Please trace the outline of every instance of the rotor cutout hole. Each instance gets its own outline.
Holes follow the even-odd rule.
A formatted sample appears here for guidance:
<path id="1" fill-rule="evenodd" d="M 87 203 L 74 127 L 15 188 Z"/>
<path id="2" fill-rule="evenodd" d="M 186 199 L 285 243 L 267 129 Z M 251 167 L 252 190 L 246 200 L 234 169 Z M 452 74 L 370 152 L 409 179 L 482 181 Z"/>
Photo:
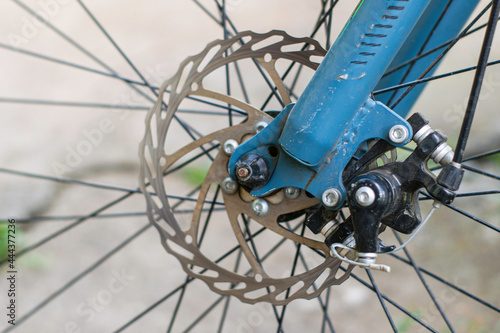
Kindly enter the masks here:
<path id="1" fill-rule="evenodd" d="M 156 114 L 153 114 L 151 118 L 150 125 L 152 146 L 155 148 L 158 146 L 158 134 L 157 129 L 158 125 L 157 122 L 157 118 Z"/>
<path id="2" fill-rule="evenodd" d="M 326 268 L 317 278 L 312 285 L 308 288 L 306 292 L 309 294 L 310 294 L 314 293 L 317 289 L 323 285 L 323 284 L 331 274 L 331 270 L 330 268 Z"/>
<path id="3" fill-rule="evenodd" d="M 220 45 L 216 45 L 209 50 L 204 58 L 201 62 L 197 69 L 198 72 L 202 72 L 206 67 L 213 59 L 218 52 L 220 51 L 221 47 Z"/>
<path id="4" fill-rule="evenodd" d="M 263 49 L 280 42 L 283 41 L 284 37 L 283 36 L 275 35 L 276 36 L 271 36 L 251 46 L 252 51 L 262 50 Z"/>
<path id="5" fill-rule="evenodd" d="M 342 278 L 347 274 L 347 269 L 349 266 L 349 264 L 342 262 L 339 269 L 337 271 L 335 275 L 335 279 L 337 279 L 337 280 Z"/>
<path id="6" fill-rule="evenodd" d="M 199 87 L 199 84 L 195 82 L 191 84 L 191 91 L 198 91 Z"/>
<path id="7" fill-rule="evenodd" d="M 231 282 L 215 282 L 214 285 L 214 287 L 220 290 L 241 290 L 246 288 L 246 283 L 242 282 L 235 283 Z"/>
<path id="8" fill-rule="evenodd" d="M 256 282 L 260 282 L 258 283 L 262 282 L 263 278 L 261 274 L 260 273 L 256 273 L 258 274 L 255 274 L 254 278 Z"/>
<path id="9" fill-rule="evenodd" d="M 191 61 L 185 66 L 183 70 L 177 86 L 176 92 L 179 93 L 184 89 L 185 85 L 185 84 L 193 66 L 193 62 Z"/>
<path id="10" fill-rule="evenodd" d="M 264 57 L 264 61 L 267 62 L 271 62 L 273 58 L 271 54 L 270 53 L 266 53 Z"/>
<path id="11" fill-rule="evenodd" d="M 296 43 L 285 45 L 282 46 L 281 49 L 282 52 L 299 52 L 304 50 L 308 50 L 311 51 L 315 50 L 315 46 L 304 42 L 300 43 Z"/>
<path id="12" fill-rule="evenodd" d="M 324 58 L 323 56 L 319 56 L 313 55 L 309 57 L 309 60 L 314 63 L 319 64 L 321 63 Z"/>
<path id="13" fill-rule="evenodd" d="M 167 239 L 166 243 L 168 244 L 167 245 L 171 250 L 172 251 L 179 255 L 184 257 L 190 260 L 192 260 L 194 259 L 194 255 L 190 252 L 181 246 L 169 239 Z"/>
<path id="14" fill-rule="evenodd" d="M 174 229 L 167 223 L 163 223 L 161 227 L 172 237 L 175 237 L 176 233 Z"/>
<path id="15" fill-rule="evenodd" d="M 252 291 L 248 292 L 244 294 L 244 297 L 250 299 L 257 299 L 268 294 L 266 287 Z"/>
<path id="16" fill-rule="evenodd" d="M 297 282 L 289 288 L 285 290 L 276 296 L 275 299 L 279 301 L 288 298 L 304 287 L 305 283 L 301 280 Z"/>
<path id="17" fill-rule="evenodd" d="M 217 271 L 211 270 L 207 270 L 202 273 L 200 271 L 200 274 L 204 274 L 202 275 L 209 277 L 217 278 L 219 277 L 219 273 Z"/>
<path id="18" fill-rule="evenodd" d="M 153 154 L 151 154 L 150 147 L 148 146 L 146 146 L 144 150 L 144 158 L 148 167 L 149 172 L 150 170 L 151 176 L 152 178 L 156 178 L 156 169 L 154 166 L 153 157 L 152 159 Z M 146 184 L 148 181 L 146 177 L 145 182 Z"/>
<path id="19" fill-rule="evenodd" d="M 192 244 L 193 240 L 192 236 L 190 235 L 186 235 L 185 240 L 186 243 L 188 244 Z"/>

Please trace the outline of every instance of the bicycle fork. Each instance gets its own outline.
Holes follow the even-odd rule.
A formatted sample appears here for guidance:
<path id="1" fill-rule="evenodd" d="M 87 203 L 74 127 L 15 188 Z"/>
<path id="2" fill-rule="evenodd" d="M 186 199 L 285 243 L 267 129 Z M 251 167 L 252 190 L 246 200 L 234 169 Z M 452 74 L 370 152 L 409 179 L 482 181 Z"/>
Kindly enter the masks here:
<path id="1" fill-rule="evenodd" d="M 360 3 L 296 104 L 290 104 L 266 127 L 254 137 L 239 146 L 232 155 L 228 165 L 230 175 L 257 197 L 263 197 L 281 188 L 293 187 L 307 191 L 324 205 L 309 218 L 308 225 L 313 232 L 324 232 L 328 246 L 345 243 L 348 235 L 354 234 L 358 262 L 375 269 L 373 257 L 379 252 L 386 252 L 395 249 L 384 245 L 376 237 L 387 226 L 405 233 L 412 233 L 421 223 L 417 199 L 419 189 L 424 187 L 435 200 L 447 203 L 452 201 L 463 174 L 460 165 L 450 163 L 454 153 L 446 143 L 446 137 L 428 126 L 426 120 L 417 115 L 405 121 L 412 103 L 405 103 L 395 112 L 371 95 L 377 85 L 384 87 L 415 73 L 397 72 L 382 81 L 382 77 L 389 67 L 397 65 L 398 57 L 419 52 L 449 36 L 439 36 L 426 40 L 407 40 L 414 28 L 423 29 L 434 20 L 433 26 L 443 22 L 444 17 L 433 15 L 437 0 L 410 0 L 370 1 L 360 1 Z M 368 164 L 389 150 L 407 144 L 412 138 L 419 144 L 408 160 L 368 171 Z M 348 202 L 352 216 L 344 223 L 331 223 L 332 216 Z M 425 165 L 432 157 L 444 166 L 444 170 L 437 180 Z M 453 21 L 453 31 L 446 31 L 454 36 L 467 19 L 467 15 L 448 16 Z M 355 163 L 353 158 L 365 143 L 379 141 Z M 453 10 L 460 10 L 458 3 L 465 3 L 465 7 L 474 7 L 478 1 L 454 1 Z M 384 96 L 385 103 L 392 99 Z M 416 100 L 417 90 L 411 98 Z"/>

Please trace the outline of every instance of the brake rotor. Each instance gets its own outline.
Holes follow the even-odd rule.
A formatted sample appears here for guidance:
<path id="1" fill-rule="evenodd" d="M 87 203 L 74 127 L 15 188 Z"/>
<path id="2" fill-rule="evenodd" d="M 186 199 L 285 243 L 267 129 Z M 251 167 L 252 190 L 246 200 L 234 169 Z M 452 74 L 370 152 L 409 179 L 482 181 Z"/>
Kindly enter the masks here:
<path id="1" fill-rule="evenodd" d="M 243 60 L 250 60 L 262 69 L 270 79 L 284 105 L 291 103 L 291 98 L 276 68 L 276 61 L 286 60 L 314 70 L 319 66 L 314 57 L 322 57 L 327 53 L 316 40 L 305 38 L 294 38 L 281 31 L 274 31 L 264 34 L 243 32 L 230 39 L 213 41 L 199 54 L 188 58 L 182 63 L 177 73 L 160 87 L 158 100 L 148 114 L 146 121 L 146 133 L 140 147 L 141 168 L 140 187 L 146 198 L 148 218 L 159 232 L 164 249 L 178 259 L 186 273 L 195 278 L 203 280 L 211 290 L 223 295 L 232 295 L 247 303 L 266 301 L 278 305 L 283 305 L 297 298 L 315 298 L 328 286 L 342 283 L 347 279 L 352 267 L 339 271 L 341 262 L 330 255 L 330 249 L 322 242 L 297 233 L 283 226 L 283 216 L 296 216 L 319 204 L 317 200 L 306 195 L 305 190 L 294 196 L 285 195 L 283 190 L 261 199 L 269 209 L 264 213 L 252 207 L 256 200 L 242 186 L 233 191 L 221 191 L 228 223 L 250 268 L 245 272 L 235 272 L 223 267 L 220 263 L 208 258 L 200 248 L 198 240 L 202 231 L 200 220 L 208 201 L 207 197 L 214 184 L 221 186 L 229 176 L 227 168 L 230 155 L 219 147 L 230 140 L 239 144 L 256 134 L 259 128 L 272 121 L 272 117 L 248 103 L 224 93 L 207 88 L 207 76 L 216 70 Z M 166 138 L 173 122 L 180 121 L 183 128 L 187 126 L 176 114 L 182 102 L 191 98 L 219 101 L 246 115 L 246 119 L 242 122 L 216 131 L 189 142 L 170 155 L 165 152 L 169 143 Z M 245 223 L 255 221 L 264 228 L 301 246 L 305 246 L 324 255 L 319 264 L 298 274 L 277 277 L 269 274 L 260 262 L 250 233 L 242 229 L 241 216 Z M 169 196 L 164 177 L 195 151 L 211 152 L 215 155 L 197 195 L 195 207 L 187 228 L 181 228 L 182 223 L 175 214 L 174 199 Z"/>

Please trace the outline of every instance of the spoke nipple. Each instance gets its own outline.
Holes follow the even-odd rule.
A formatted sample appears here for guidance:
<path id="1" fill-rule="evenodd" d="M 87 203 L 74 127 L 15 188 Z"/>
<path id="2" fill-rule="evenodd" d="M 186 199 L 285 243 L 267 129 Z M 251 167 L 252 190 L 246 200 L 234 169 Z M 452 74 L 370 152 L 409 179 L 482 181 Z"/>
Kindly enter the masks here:
<path id="1" fill-rule="evenodd" d="M 376 197 L 375 192 L 371 188 L 367 186 L 363 186 L 356 191 L 355 197 L 356 201 L 359 205 L 363 207 L 367 207 L 371 205 L 375 202 Z"/>
<path id="2" fill-rule="evenodd" d="M 223 191 L 224 192 L 228 194 L 234 194 L 236 193 L 238 189 L 238 185 L 236 181 L 229 177 L 226 177 L 222 182 L 221 187 Z"/>
<path id="3" fill-rule="evenodd" d="M 259 198 L 259 199 L 254 200 L 251 205 L 252 206 L 252 210 L 259 216 L 264 216 L 268 214 L 269 212 L 269 205 L 266 200 L 262 199 Z"/>
<path id="4" fill-rule="evenodd" d="M 409 136 L 409 132 L 407 128 L 405 126 L 401 125 L 394 125 L 389 131 L 389 138 L 392 142 L 397 144 L 405 142 L 408 138 Z"/>
<path id="5" fill-rule="evenodd" d="M 291 187 L 287 187 L 284 189 L 284 193 L 285 197 L 291 200 L 297 199 L 300 195 L 301 194 L 301 190 L 299 188 Z"/>
<path id="6" fill-rule="evenodd" d="M 323 204 L 327 207 L 334 207 L 338 205 L 341 201 L 342 197 L 342 195 L 340 191 L 334 188 L 330 188 L 323 192 L 322 196 L 322 200 Z"/>
<path id="7" fill-rule="evenodd" d="M 223 146 L 223 150 L 225 154 L 229 156 L 232 155 L 238 146 L 238 142 L 236 140 L 232 139 L 228 139 L 228 140 L 224 142 Z"/>

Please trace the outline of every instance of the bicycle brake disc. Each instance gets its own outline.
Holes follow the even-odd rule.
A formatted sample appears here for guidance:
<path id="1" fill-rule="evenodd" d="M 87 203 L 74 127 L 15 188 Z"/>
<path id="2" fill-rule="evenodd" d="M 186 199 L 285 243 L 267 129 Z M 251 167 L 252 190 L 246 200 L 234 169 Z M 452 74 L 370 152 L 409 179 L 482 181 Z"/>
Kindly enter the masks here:
<path id="1" fill-rule="evenodd" d="M 161 87 L 158 100 L 147 116 L 145 137 L 140 147 L 141 167 L 140 186 L 146 198 L 148 215 L 151 222 L 159 231 L 163 247 L 178 259 L 186 273 L 195 278 L 203 280 L 213 291 L 225 295 L 232 295 L 247 303 L 267 301 L 280 306 L 298 298 L 310 299 L 319 295 L 326 287 L 341 283 L 347 279 L 352 267 L 340 269 L 340 261 L 330 256 L 330 250 L 323 242 L 296 232 L 290 225 L 290 220 L 304 214 L 310 208 L 320 204 L 317 200 L 308 196 L 302 191 L 298 193 L 286 193 L 282 190 L 267 197 L 262 201 L 250 195 L 245 189 L 230 181 L 227 166 L 230 154 L 235 145 L 240 144 L 254 135 L 264 126 L 272 120 L 271 116 L 250 104 L 225 93 L 209 88 L 211 73 L 227 66 L 237 66 L 236 62 L 244 61 L 260 70 L 273 85 L 284 105 L 291 103 L 291 98 L 276 69 L 276 61 L 295 62 L 314 71 L 318 65 L 313 56 L 322 57 L 327 53 L 317 41 L 307 38 L 294 38 L 281 31 L 274 31 L 264 34 L 243 32 L 227 40 L 218 40 L 211 43 L 200 53 L 185 60 L 176 74 Z M 178 123 L 186 130 L 187 124 L 180 119 L 180 104 L 196 100 L 223 102 L 234 114 L 241 113 L 247 118 L 241 122 L 200 137 L 192 134 L 184 146 L 172 153 L 167 154 L 165 150 L 171 143 L 166 138 L 174 123 Z M 299 273 L 295 270 L 271 275 L 259 256 L 259 250 L 254 241 L 256 234 L 247 224 L 262 227 L 297 246 L 304 246 L 322 254 L 322 259 L 314 265 L 307 266 Z M 215 252 L 214 248 L 200 246 L 206 227 L 201 227 L 202 219 L 209 207 L 216 205 L 221 195 L 225 209 L 225 218 L 218 214 L 218 225 L 230 226 L 238 245 L 246 261 L 238 270 L 223 264 L 224 259 L 209 258 L 208 252 Z M 194 158 L 210 155 L 211 163 L 203 183 L 196 192 L 195 204 L 191 217 L 187 222 L 176 216 L 176 210 L 185 200 L 168 194 L 171 187 L 165 184 L 166 176 L 177 170 Z M 216 190 L 212 201 L 208 198 L 214 191 L 214 185 Z M 230 239 L 221 237 L 220 244 Z"/>

